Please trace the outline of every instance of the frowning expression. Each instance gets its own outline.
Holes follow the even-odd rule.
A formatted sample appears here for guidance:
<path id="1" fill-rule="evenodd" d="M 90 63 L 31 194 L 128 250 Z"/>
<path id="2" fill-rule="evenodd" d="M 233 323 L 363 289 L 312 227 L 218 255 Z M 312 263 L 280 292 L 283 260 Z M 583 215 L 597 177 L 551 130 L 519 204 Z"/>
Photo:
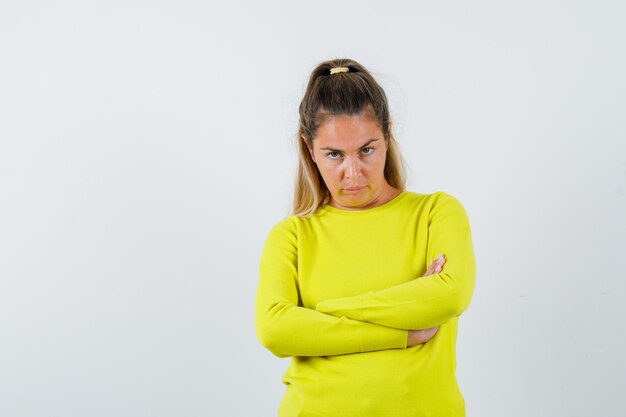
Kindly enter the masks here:
<path id="1" fill-rule="evenodd" d="M 388 196 L 391 188 L 384 176 L 384 171 L 387 149 L 387 143 L 384 135 L 376 120 L 370 117 L 365 112 L 355 115 L 341 115 L 328 117 L 319 128 L 309 148 L 312 157 L 331 195 L 330 205 L 336 207 L 344 209 L 364 209 L 377 206 Z"/>

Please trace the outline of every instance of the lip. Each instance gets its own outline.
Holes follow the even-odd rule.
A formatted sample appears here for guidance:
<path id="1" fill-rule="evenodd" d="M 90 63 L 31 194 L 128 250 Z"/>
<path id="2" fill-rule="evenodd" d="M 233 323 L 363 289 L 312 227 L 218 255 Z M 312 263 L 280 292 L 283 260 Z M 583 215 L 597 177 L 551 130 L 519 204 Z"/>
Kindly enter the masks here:
<path id="1" fill-rule="evenodd" d="M 353 187 L 345 188 L 342 190 L 346 193 L 352 194 L 357 193 L 363 190 L 365 187 L 361 186 L 363 187 Z"/>

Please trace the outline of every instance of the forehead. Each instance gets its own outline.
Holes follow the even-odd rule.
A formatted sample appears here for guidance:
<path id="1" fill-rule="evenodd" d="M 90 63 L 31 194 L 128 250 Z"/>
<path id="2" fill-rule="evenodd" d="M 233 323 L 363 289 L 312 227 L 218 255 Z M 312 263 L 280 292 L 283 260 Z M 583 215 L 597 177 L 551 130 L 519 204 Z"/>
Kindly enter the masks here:
<path id="1" fill-rule="evenodd" d="M 372 139 L 383 139 L 383 133 L 375 119 L 362 114 L 356 115 L 346 115 L 328 116 L 318 128 L 314 141 L 318 146 L 331 146 L 348 148 L 351 147 L 357 147 Z"/>

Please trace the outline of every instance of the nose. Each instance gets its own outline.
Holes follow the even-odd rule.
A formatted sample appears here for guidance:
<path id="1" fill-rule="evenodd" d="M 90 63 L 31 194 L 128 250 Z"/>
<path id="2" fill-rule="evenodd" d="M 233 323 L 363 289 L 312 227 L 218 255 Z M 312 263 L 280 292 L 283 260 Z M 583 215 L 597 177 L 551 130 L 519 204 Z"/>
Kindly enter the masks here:
<path id="1" fill-rule="evenodd" d="M 360 171 L 359 162 L 357 158 L 347 158 L 346 177 L 348 179 L 352 179 L 356 178 L 360 176 Z"/>

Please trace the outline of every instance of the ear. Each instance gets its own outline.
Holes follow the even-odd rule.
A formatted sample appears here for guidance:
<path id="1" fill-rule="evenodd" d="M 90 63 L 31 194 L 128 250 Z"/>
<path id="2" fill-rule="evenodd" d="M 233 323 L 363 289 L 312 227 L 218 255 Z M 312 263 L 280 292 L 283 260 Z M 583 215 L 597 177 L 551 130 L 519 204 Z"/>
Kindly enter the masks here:
<path id="1" fill-rule="evenodd" d="M 301 139 L 308 150 L 314 163 L 316 163 L 314 154 L 313 149 L 309 144 L 303 135 L 302 137 L 301 135 Z"/>

